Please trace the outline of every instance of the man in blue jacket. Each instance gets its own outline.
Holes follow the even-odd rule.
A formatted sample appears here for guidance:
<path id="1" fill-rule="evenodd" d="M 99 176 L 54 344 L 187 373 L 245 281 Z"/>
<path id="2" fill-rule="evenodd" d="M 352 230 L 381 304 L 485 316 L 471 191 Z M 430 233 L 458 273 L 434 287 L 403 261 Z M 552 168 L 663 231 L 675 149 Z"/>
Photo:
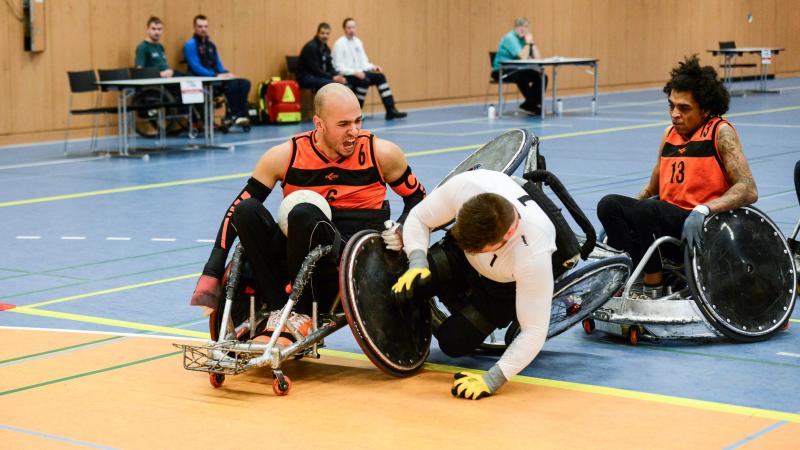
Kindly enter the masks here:
<path id="1" fill-rule="evenodd" d="M 193 21 L 195 35 L 184 44 L 183 52 L 191 75 L 212 77 L 216 76 L 231 79 L 223 84 L 224 92 L 228 105 L 230 118 L 235 124 L 240 126 L 249 125 L 247 101 L 251 84 L 249 80 L 242 78 L 238 78 L 224 67 L 219 56 L 217 48 L 209 38 L 208 21 L 204 15 L 197 15 Z"/>

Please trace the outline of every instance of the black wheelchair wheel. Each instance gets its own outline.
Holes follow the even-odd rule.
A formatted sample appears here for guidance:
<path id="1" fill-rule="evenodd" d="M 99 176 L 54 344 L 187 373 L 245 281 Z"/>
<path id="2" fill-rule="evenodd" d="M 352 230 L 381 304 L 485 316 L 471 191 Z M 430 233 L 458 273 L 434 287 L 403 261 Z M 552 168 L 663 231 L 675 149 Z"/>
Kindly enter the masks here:
<path id="1" fill-rule="evenodd" d="M 631 272 L 631 260 L 626 256 L 614 256 L 585 265 L 570 273 L 556 283 L 551 308 L 551 315 L 547 338 L 555 337 L 575 325 L 589 318 L 593 313 L 610 299 L 619 289 L 623 287 Z M 510 344 L 520 331 L 519 324 L 515 321 L 506 331 L 505 339 L 506 345 Z"/>
<path id="2" fill-rule="evenodd" d="M 797 274 L 791 249 L 776 224 L 761 211 L 751 206 L 747 206 L 729 211 L 715 214 L 707 218 L 704 224 L 702 251 L 685 248 L 685 265 L 692 296 L 706 320 L 724 335 L 737 342 L 755 342 L 767 339 L 779 332 L 792 313 L 796 298 Z"/>
<path id="3" fill-rule="evenodd" d="M 135 129 L 138 135 L 147 138 L 157 138 L 159 133 L 158 124 L 159 110 L 163 104 L 174 105 L 178 103 L 173 94 L 168 91 L 155 88 L 145 88 L 138 91 L 134 96 L 131 104 L 139 109 L 135 112 Z M 168 134 L 172 135 L 180 133 L 184 131 L 186 127 L 185 121 L 178 118 L 178 110 L 175 106 L 166 108 L 164 112 L 165 122 L 165 128 Z M 152 105 L 152 109 L 147 107 Z"/>

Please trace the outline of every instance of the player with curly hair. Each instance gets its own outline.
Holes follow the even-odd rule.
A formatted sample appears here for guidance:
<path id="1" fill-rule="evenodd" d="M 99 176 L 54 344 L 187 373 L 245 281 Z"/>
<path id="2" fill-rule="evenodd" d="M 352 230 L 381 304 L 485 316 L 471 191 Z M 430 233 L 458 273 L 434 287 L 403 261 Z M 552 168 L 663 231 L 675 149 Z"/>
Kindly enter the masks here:
<path id="1" fill-rule="evenodd" d="M 688 245 L 702 250 L 702 224 L 707 215 L 754 203 L 758 197 L 757 189 L 736 130 L 722 115 L 728 111 L 730 95 L 713 67 L 700 65 L 697 55 L 692 55 L 671 70 L 671 77 L 662 90 L 667 94 L 672 125 L 666 128 L 659 150 L 659 156 L 648 183 L 634 198 L 613 194 L 602 197 L 597 208 L 597 214 L 608 236 L 608 244 L 629 253 L 635 265 L 641 261 L 646 250 L 660 236 L 680 237 Z M 659 298 L 663 290 L 661 258 L 657 257 L 649 260 L 645 266 L 644 293 L 649 298 Z M 667 253 L 666 257 L 676 260 L 681 256 Z M 665 248 L 662 253 L 678 249 Z"/>

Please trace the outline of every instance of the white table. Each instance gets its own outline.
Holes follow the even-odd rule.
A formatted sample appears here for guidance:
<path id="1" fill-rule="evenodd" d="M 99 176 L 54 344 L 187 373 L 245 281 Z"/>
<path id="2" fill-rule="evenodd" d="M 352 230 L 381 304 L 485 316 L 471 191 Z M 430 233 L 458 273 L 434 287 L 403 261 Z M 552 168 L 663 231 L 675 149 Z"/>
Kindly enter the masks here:
<path id="1" fill-rule="evenodd" d="M 544 119 L 545 115 L 544 101 L 546 88 L 545 85 L 545 77 L 546 67 L 552 67 L 553 76 L 552 77 L 552 110 L 554 114 L 556 113 L 557 91 L 557 75 L 559 66 L 569 65 L 576 66 L 589 66 L 593 68 L 594 82 L 594 94 L 592 100 L 592 113 L 596 115 L 596 102 L 598 98 L 598 59 L 594 58 L 566 57 L 548 57 L 550 58 L 532 59 L 525 59 L 504 61 L 500 63 L 498 78 L 499 82 L 499 98 L 498 113 L 501 118 L 503 114 L 503 72 L 510 70 L 522 70 L 527 69 L 539 71 L 542 78 L 541 88 L 542 92 L 542 103 L 541 118 Z"/>
<path id="2" fill-rule="evenodd" d="M 773 55 L 777 55 L 786 48 L 774 47 L 736 47 L 738 48 L 716 49 L 706 50 L 714 56 L 722 55 L 724 59 L 723 66 L 723 80 L 726 85 L 730 85 L 732 80 L 732 75 L 733 69 L 731 65 L 734 58 L 747 54 L 755 54 L 762 55 L 769 51 L 770 60 Z M 759 89 L 751 90 L 746 92 L 761 93 L 780 93 L 779 90 L 767 90 L 768 64 L 764 64 L 763 56 L 760 60 Z"/>
<path id="3" fill-rule="evenodd" d="M 119 99 L 117 105 L 120 120 L 118 120 L 119 134 L 121 136 L 119 154 L 124 157 L 131 156 L 128 135 L 129 130 L 127 100 L 130 95 L 138 88 L 158 86 L 163 87 L 178 84 L 183 81 L 200 81 L 204 87 L 203 108 L 204 134 L 204 148 L 215 148 L 214 139 L 213 112 L 214 114 L 213 97 L 214 85 L 233 79 L 222 77 L 203 77 L 191 76 L 189 77 L 130 79 L 98 82 L 97 85 L 117 89 L 119 93 Z"/>

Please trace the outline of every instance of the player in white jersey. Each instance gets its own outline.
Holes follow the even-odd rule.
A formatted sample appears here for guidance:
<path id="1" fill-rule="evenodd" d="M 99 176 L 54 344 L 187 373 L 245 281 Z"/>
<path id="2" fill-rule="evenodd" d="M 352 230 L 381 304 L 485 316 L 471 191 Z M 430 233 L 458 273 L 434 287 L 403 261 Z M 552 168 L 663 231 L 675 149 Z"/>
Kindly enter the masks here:
<path id="1" fill-rule="evenodd" d="M 476 399 L 493 394 L 502 384 L 525 368 L 536 356 L 543 346 L 548 330 L 553 289 L 552 255 L 555 250 L 556 229 L 545 213 L 512 178 L 500 172 L 484 170 L 475 170 L 456 175 L 434 191 L 412 209 L 404 225 L 402 247 L 408 256 L 409 268 L 391 289 L 399 301 L 412 301 L 436 295 L 452 313 L 434 332 L 441 350 L 450 356 L 456 357 L 470 354 L 494 329 L 506 327 L 514 318 L 519 321 L 521 331 L 494 366 L 484 375 L 457 373 L 451 392 L 454 396 Z M 445 238 L 429 249 L 431 231 L 455 219 L 455 224 Z"/>

